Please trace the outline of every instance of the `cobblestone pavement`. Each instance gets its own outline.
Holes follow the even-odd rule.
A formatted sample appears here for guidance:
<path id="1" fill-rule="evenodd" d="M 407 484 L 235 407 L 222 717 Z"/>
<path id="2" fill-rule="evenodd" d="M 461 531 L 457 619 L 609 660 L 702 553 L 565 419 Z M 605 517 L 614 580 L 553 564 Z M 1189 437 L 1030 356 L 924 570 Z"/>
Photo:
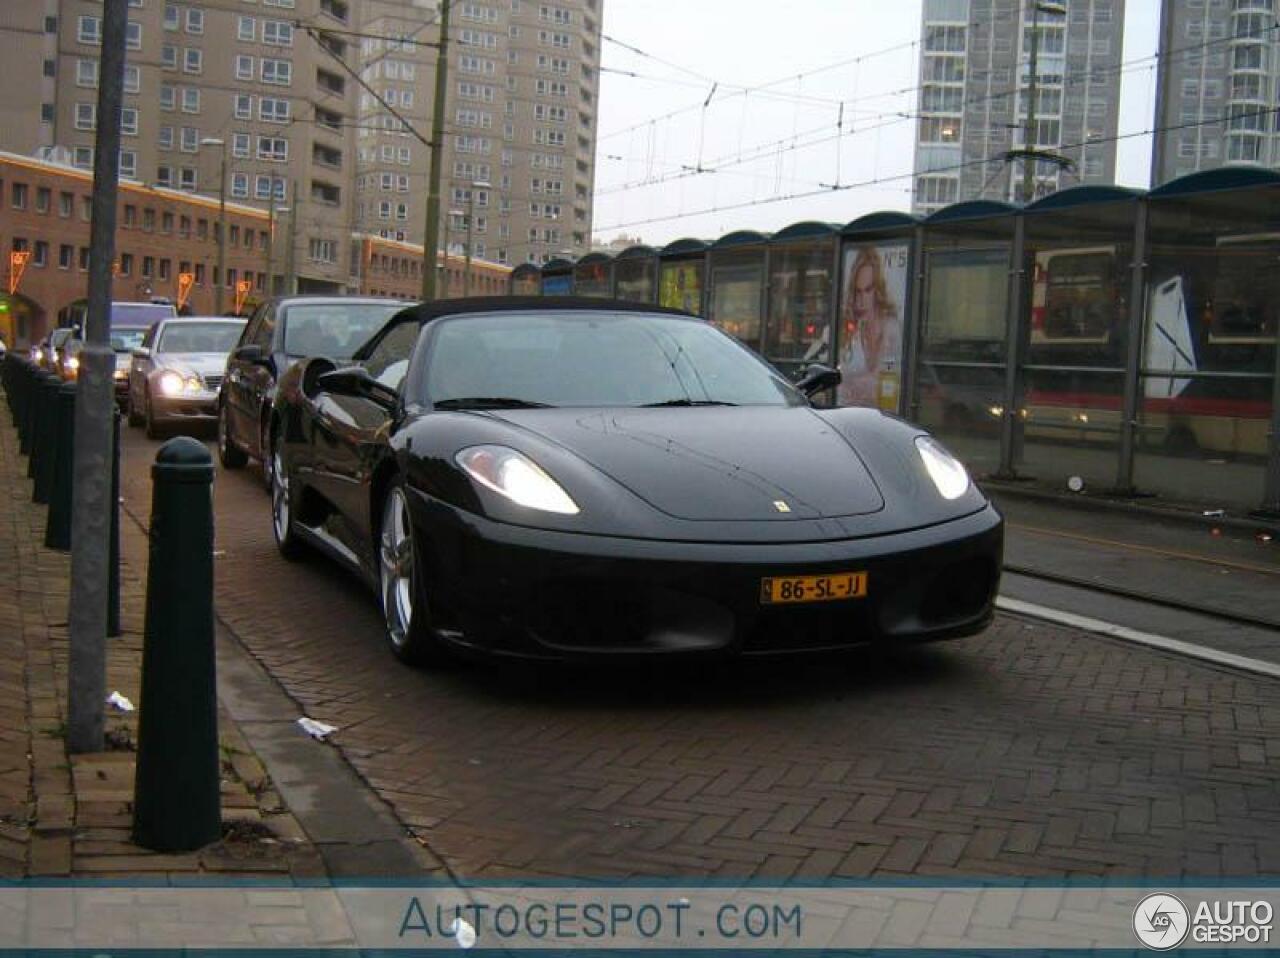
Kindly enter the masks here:
<path id="1" fill-rule="evenodd" d="M 75 876 L 102 878 L 144 874 L 155 877 L 201 874 L 314 877 L 325 874 L 317 852 L 273 789 L 270 779 L 235 724 L 223 714 L 219 724 L 223 776 L 221 801 L 226 839 L 196 853 L 168 855 L 151 853 L 131 842 L 136 713 L 109 713 L 107 751 L 69 757 L 64 743 L 69 555 L 43 548 L 46 508 L 31 503 L 31 486 L 5 406 L 0 402 L 0 566 L 5 574 L 0 577 L 0 878 Z M 122 525 L 122 635 L 108 640 L 107 687 L 139 703 L 146 538 L 133 524 Z"/>
<path id="2" fill-rule="evenodd" d="M 840 661 L 739 664 L 680 670 L 623 669 L 601 672 L 467 666 L 429 673 L 402 667 L 384 650 L 375 598 L 351 577 L 319 557 L 291 563 L 276 556 L 269 529 L 268 500 L 255 471 L 216 478 L 218 614 L 311 716 L 341 727 L 333 739 L 353 765 L 430 847 L 463 876 L 931 876 L 1250 876 L 1280 873 L 1280 686 L 1149 651 L 1005 616 L 977 638 L 891 655 L 860 653 Z M 148 468 L 156 447 L 131 430 L 126 440 L 125 495 L 130 508 L 144 517 L 149 504 Z"/>

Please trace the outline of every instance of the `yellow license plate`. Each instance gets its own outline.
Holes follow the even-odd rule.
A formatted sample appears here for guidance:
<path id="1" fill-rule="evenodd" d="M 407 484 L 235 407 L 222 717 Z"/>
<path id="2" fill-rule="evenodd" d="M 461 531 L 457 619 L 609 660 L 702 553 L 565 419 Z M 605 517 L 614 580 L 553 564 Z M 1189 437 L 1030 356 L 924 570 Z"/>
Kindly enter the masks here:
<path id="1" fill-rule="evenodd" d="M 760 600 L 762 604 L 802 603 L 845 600 L 864 598 L 867 593 L 867 572 L 850 572 L 826 575 L 784 577 L 769 577 L 761 579 Z"/>

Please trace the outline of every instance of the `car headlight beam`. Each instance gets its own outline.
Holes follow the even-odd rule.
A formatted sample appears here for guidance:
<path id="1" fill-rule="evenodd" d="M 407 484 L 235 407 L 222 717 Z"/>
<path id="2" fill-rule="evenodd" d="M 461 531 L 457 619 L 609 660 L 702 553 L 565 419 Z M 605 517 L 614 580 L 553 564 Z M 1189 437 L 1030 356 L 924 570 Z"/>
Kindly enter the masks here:
<path id="1" fill-rule="evenodd" d="M 970 479 L 965 467 L 930 436 L 918 436 L 915 441 L 917 450 L 933 483 L 942 497 L 948 500 L 956 500 L 970 488 Z"/>
<path id="2" fill-rule="evenodd" d="M 158 384 L 161 393 L 167 396 L 178 396 L 183 392 L 184 386 L 184 381 L 182 376 L 174 371 L 170 370 L 165 372 L 159 377 Z"/>
<path id="3" fill-rule="evenodd" d="M 523 507 L 564 515 L 577 515 L 580 510 L 568 493 L 534 462 L 514 449 L 497 445 L 481 445 L 466 448 L 456 454 L 455 459 L 461 468 L 478 483 Z"/>

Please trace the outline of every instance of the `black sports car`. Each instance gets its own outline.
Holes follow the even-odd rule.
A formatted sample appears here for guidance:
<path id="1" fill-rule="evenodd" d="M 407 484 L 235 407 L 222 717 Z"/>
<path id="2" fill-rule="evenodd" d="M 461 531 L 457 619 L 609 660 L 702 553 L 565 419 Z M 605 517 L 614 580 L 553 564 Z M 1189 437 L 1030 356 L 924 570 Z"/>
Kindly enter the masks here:
<path id="1" fill-rule="evenodd" d="M 391 647 L 405 661 L 428 664 L 455 648 L 546 658 L 623 654 L 773 652 L 837 648 L 867 641 L 931 640 L 972 634 L 990 622 L 999 576 L 1004 522 L 957 461 L 919 428 L 870 409 L 816 409 L 805 396 L 836 385 L 839 373 L 817 366 L 794 386 L 746 348 L 698 318 L 653 307 L 601 300 L 496 298 L 429 302 L 399 312 L 342 369 L 319 357 L 300 363 L 283 377 L 271 416 L 273 526 L 280 551 L 292 557 L 305 542 L 356 569 L 380 595 Z"/>

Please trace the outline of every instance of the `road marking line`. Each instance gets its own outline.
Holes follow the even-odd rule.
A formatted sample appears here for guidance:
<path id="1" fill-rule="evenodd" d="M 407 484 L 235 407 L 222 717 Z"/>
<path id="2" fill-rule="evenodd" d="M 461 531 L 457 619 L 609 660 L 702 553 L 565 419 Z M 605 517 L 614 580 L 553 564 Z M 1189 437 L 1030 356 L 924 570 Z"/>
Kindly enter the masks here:
<path id="1" fill-rule="evenodd" d="M 1185 656 L 1212 663 L 1280 679 L 1280 664 L 1240 655 L 1165 636 L 1140 631 L 1113 623 L 1000 595 L 996 600 L 996 607 L 1003 611 L 1023 615 Z"/>
<path id="2" fill-rule="evenodd" d="M 1225 567 L 1273 576 L 1280 575 L 1280 567 L 1271 567 L 1232 559 L 1211 557 L 1207 555 L 1127 542 L 1048 528 L 1008 522 L 1008 528 L 1035 534 L 1062 538 L 1107 547 L 1114 551 L 1130 550 L 1212 565 Z"/>

